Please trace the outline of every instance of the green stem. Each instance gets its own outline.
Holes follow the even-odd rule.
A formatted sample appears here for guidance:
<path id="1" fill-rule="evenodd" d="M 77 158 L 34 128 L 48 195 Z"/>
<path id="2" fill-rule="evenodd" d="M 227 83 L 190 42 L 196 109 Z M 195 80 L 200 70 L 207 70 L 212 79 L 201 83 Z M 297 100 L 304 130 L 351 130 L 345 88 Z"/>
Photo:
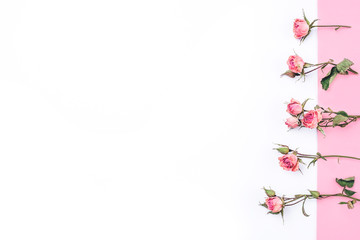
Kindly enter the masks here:
<path id="1" fill-rule="evenodd" d="M 337 126 L 340 127 L 344 127 L 351 123 L 352 122 L 356 121 L 360 116 L 358 115 L 349 115 L 347 120 L 342 123 L 335 125 L 331 124 L 331 125 L 328 124 L 332 123 L 334 118 L 332 117 L 328 119 L 328 118 L 322 120 L 319 124 L 320 127 L 325 127 L 323 128 L 329 127 L 333 127 Z M 324 113 L 333 114 L 339 114 L 336 112 L 330 111 L 326 111 L 325 109 Z"/>
<path id="2" fill-rule="evenodd" d="M 294 198 L 288 199 L 290 200 L 285 201 L 285 204 L 287 204 L 295 201 L 300 199 L 304 197 L 304 195 L 301 196 L 297 198 L 296 197 Z"/>
<path id="3" fill-rule="evenodd" d="M 323 156 L 324 158 L 331 157 L 346 158 L 358 160 L 360 160 L 360 158 L 348 156 L 342 155 L 325 155 Z"/>
<path id="4" fill-rule="evenodd" d="M 344 194 L 340 193 L 336 194 L 322 194 L 319 196 L 320 198 L 323 197 L 335 197 L 333 196 L 344 197 L 349 198 L 353 200 L 360 201 L 360 199 L 354 197 L 348 196 Z"/>
<path id="5" fill-rule="evenodd" d="M 305 74 L 307 74 L 317 70 L 323 67 L 322 66 L 322 65 L 319 66 L 309 71 L 304 73 Z"/>
<path id="6" fill-rule="evenodd" d="M 330 27 L 341 28 L 342 27 L 347 28 L 351 28 L 351 26 L 343 25 L 314 25 L 311 27 Z"/>
<path id="7" fill-rule="evenodd" d="M 325 66 L 330 64 L 331 65 L 337 65 L 333 63 L 329 60 L 328 62 L 319 63 L 317 64 L 310 64 L 311 66 L 309 67 L 317 67 L 309 71 L 304 73 L 305 74 L 307 74 L 317 70 L 321 68 L 325 67 Z"/>
<path id="8" fill-rule="evenodd" d="M 329 62 L 318 63 L 316 64 L 306 63 L 311 65 L 311 67 L 318 66 L 331 63 L 331 62 L 328 61 Z"/>
<path id="9" fill-rule="evenodd" d="M 303 196 L 303 197 L 296 199 L 294 199 L 299 201 L 289 204 L 287 204 L 291 202 L 289 202 L 285 203 L 285 206 L 292 206 L 297 204 L 305 200 L 307 198 L 305 196 L 308 196 L 306 195 Z M 304 197 L 305 197 L 306 198 L 302 198 Z"/>
<path id="10" fill-rule="evenodd" d="M 298 156 L 302 158 L 316 158 L 317 156 L 316 155 L 312 155 L 302 154 L 298 153 Z"/>

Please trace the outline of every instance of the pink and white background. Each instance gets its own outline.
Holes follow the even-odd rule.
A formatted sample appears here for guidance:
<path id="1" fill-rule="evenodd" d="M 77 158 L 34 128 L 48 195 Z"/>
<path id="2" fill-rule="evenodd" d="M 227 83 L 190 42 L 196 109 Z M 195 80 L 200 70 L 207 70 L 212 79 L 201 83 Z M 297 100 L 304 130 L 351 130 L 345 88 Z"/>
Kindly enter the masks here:
<path id="1" fill-rule="evenodd" d="M 359 165 L 349 161 L 340 165 L 328 163 L 300 174 L 285 172 L 279 167 L 272 143 L 285 143 L 310 153 L 320 150 L 337 150 L 341 153 L 360 155 L 356 135 L 360 126 L 355 124 L 343 131 L 330 131 L 326 140 L 311 130 L 287 131 L 283 122 L 287 116 L 284 102 L 293 97 L 302 100 L 311 97 L 313 105 L 319 103 L 360 113 L 356 88 L 359 84 L 358 78 L 336 79 L 327 95 L 318 89 L 318 75 L 313 73 L 305 82 L 278 77 L 286 68 L 287 57 L 295 51 L 307 61 L 314 63 L 331 58 L 339 61 L 345 55 L 356 62 L 355 69 L 360 70 L 358 43 L 360 24 L 355 1 L 305 0 L 301 1 L 183 0 L 126 1 L 106 0 L 67 0 L 59 1 L 37 0 L 0 0 L 0 238 L 5 240 L 26 239 L 230 239 L 337 239 L 358 236 L 359 207 L 350 212 L 332 200 L 317 203 L 308 201 L 306 211 L 312 215 L 308 218 L 302 217 L 300 205 L 286 211 L 284 225 L 280 217 L 267 215 L 265 210 L 257 205 L 265 198 L 261 188 L 270 186 L 279 193 L 290 194 L 304 192 L 308 189 L 336 190 L 332 178 L 355 175 Z M 293 37 L 292 24 L 294 18 L 302 16 L 302 7 L 310 19 L 354 25 L 350 31 L 315 30 L 301 46 Z"/>

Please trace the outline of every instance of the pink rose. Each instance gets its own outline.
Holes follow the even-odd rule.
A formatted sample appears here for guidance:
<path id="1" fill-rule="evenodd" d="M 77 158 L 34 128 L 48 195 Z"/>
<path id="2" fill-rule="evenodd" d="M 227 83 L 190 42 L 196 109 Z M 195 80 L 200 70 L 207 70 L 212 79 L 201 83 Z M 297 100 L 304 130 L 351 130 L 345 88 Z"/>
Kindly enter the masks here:
<path id="1" fill-rule="evenodd" d="M 303 111 L 303 108 L 300 102 L 292 98 L 290 102 L 287 106 L 287 112 L 290 114 L 295 116 L 299 114 Z"/>
<path id="2" fill-rule="evenodd" d="M 322 120 L 322 111 L 319 109 L 315 109 L 317 110 L 310 110 L 309 112 L 305 113 L 303 119 L 302 118 L 302 123 L 305 127 L 310 128 L 312 129 L 317 127 L 319 122 Z"/>
<path id="3" fill-rule="evenodd" d="M 279 161 L 280 166 L 285 170 L 290 171 L 296 172 L 295 171 L 299 170 L 299 162 L 296 155 L 292 154 L 287 154 L 278 158 L 280 162 Z"/>
<path id="4" fill-rule="evenodd" d="M 287 119 L 285 123 L 288 127 L 288 128 L 292 129 L 298 127 L 299 125 L 299 120 L 295 117 L 291 117 Z"/>
<path id="5" fill-rule="evenodd" d="M 302 58 L 296 55 L 293 55 L 288 58 L 287 63 L 290 71 L 294 72 L 295 73 L 301 73 L 303 69 L 305 63 Z"/>
<path id="6" fill-rule="evenodd" d="M 267 207 L 271 212 L 276 213 L 280 212 L 281 211 L 283 207 L 283 203 L 281 199 L 278 197 L 270 197 L 265 200 Z"/>
<path id="7" fill-rule="evenodd" d="M 305 20 L 303 19 L 295 19 L 293 27 L 294 36 L 296 39 L 300 39 L 308 34 L 309 30 L 309 26 Z"/>

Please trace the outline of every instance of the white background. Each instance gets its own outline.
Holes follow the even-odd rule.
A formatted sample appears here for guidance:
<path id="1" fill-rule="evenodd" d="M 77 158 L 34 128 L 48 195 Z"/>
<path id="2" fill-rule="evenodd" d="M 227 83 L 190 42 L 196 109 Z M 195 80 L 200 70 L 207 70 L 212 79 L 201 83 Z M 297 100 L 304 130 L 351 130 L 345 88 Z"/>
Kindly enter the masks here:
<path id="1" fill-rule="evenodd" d="M 316 105 L 317 78 L 315 73 L 304 82 L 278 76 L 286 70 L 286 59 L 295 51 L 308 62 L 317 63 L 317 40 L 315 30 L 302 46 L 293 38 L 292 27 L 293 18 L 302 17 L 301 8 L 305 9 L 310 20 L 317 17 L 317 0 L 292 1 L 190 0 L 119 1 L 103 0 L 21 0 L 0 0 L 0 238 L 4 240 L 21 239 L 209 239 L 316 239 L 316 204 L 309 202 L 307 210 L 311 217 L 302 216 L 300 207 L 286 208 L 284 225 L 280 216 L 267 215 L 266 210 L 257 204 L 265 199 L 261 187 L 270 186 L 280 194 L 293 194 L 316 188 L 316 169 L 304 170 L 304 174 L 285 172 L 278 165 L 277 154 L 271 150 L 275 142 L 289 144 L 308 153 L 316 153 L 316 133 L 304 130 L 288 132 L 283 122 L 287 117 L 284 103 L 292 97 L 302 100 L 312 97 Z"/>

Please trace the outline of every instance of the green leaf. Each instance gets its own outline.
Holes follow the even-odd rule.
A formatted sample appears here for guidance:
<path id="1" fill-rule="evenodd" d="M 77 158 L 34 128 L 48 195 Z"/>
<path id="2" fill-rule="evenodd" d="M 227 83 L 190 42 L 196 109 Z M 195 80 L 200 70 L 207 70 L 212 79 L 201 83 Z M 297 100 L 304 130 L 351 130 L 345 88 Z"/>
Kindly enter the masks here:
<path id="1" fill-rule="evenodd" d="M 312 27 L 316 21 L 320 20 L 318 19 L 316 19 L 312 21 L 309 27 L 312 28 Z"/>
<path id="2" fill-rule="evenodd" d="M 303 68 L 307 68 L 315 66 L 314 65 L 309 63 L 305 63 L 303 66 Z"/>
<path id="3" fill-rule="evenodd" d="M 355 194 L 356 192 L 346 189 L 344 189 L 344 191 L 347 196 L 351 196 Z"/>
<path id="4" fill-rule="evenodd" d="M 302 212 L 304 216 L 308 217 L 311 215 L 308 215 L 305 211 L 305 202 L 307 198 L 305 198 L 302 205 Z"/>
<path id="5" fill-rule="evenodd" d="M 345 183 L 347 182 L 342 179 L 340 179 L 336 178 L 336 182 L 342 187 L 344 187 L 348 184 Z"/>
<path id="6" fill-rule="evenodd" d="M 354 184 L 355 180 L 355 177 L 353 177 L 355 176 L 351 177 L 343 179 L 343 180 L 347 182 L 347 187 L 352 188 Z"/>
<path id="7" fill-rule="evenodd" d="M 326 135 L 324 131 L 321 127 L 318 126 L 317 128 L 325 137 Z"/>
<path id="8" fill-rule="evenodd" d="M 305 14 L 304 8 L 303 10 L 303 17 L 305 21 L 306 21 L 309 26 L 310 24 L 310 23 Z"/>
<path id="9" fill-rule="evenodd" d="M 358 74 L 358 72 L 357 72 L 351 68 L 350 67 L 348 71 L 354 73 L 354 74 Z"/>
<path id="10" fill-rule="evenodd" d="M 332 67 L 329 73 L 328 71 L 328 73 L 324 78 L 323 77 L 321 81 L 322 87 L 324 90 L 328 90 L 328 89 L 330 85 L 333 81 L 338 73 L 337 69 L 335 68 L 337 67 L 333 67 L 333 69 Z"/>
<path id="11" fill-rule="evenodd" d="M 259 205 L 264 207 L 268 209 L 267 205 L 265 204 L 267 203 L 259 203 Z"/>
<path id="12" fill-rule="evenodd" d="M 318 159 L 319 158 L 315 158 L 308 164 L 307 168 L 309 168 L 311 165 L 311 163 L 314 167 L 316 163 Z"/>
<path id="13" fill-rule="evenodd" d="M 302 38 L 301 37 L 300 43 L 304 42 L 305 39 L 310 35 L 311 29 L 309 28 L 308 34 Z M 305 75 L 304 74 L 304 76 L 305 76 Z"/>
<path id="14" fill-rule="evenodd" d="M 298 162 L 305 165 L 305 163 L 302 159 L 298 158 Z M 299 170 L 300 170 L 300 169 L 299 168 Z"/>
<path id="15" fill-rule="evenodd" d="M 343 74 L 347 74 L 347 72 L 349 69 L 354 63 L 348 59 L 345 58 L 345 59 L 336 65 L 336 70 L 337 68 L 338 73 Z"/>
<path id="16" fill-rule="evenodd" d="M 320 152 L 315 153 L 317 154 L 318 158 L 320 158 L 326 161 L 328 160 L 323 156 L 322 155 Z"/>
<path id="17" fill-rule="evenodd" d="M 309 191 L 312 196 L 313 197 L 317 199 L 319 198 L 320 194 L 318 191 L 313 191 L 309 190 Z"/>
<path id="18" fill-rule="evenodd" d="M 346 187 L 352 188 L 354 184 L 355 178 L 356 177 L 348 177 L 350 178 L 340 179 L 336 178 L 336 182 L 341 186 L 344 187 L 348 186 Z"/>
<path id="19" fill-rule="evenodd" d="M 299 73 L 295 73 L 289 70 L 287 71 L 279 76 L 281 76 L 281 77 L 285 75 L 286 76 L 290 77 L 291 78 L 296 78 L 294 77 L 301 75 Z"/>
<path id="20" fill-rule="evenodd" d="M 302 108 L 304 109 L 304 108 L 306 104 L 310 99 L 310 98 L 306 99 L 302 104 Z"/>
<path id="21" fill-rule="evenodd" d="M 266 214 L 270 214 L 277 215 L 281 213 L 279 212 L 277 212 L 275 213 L 271 211 L 270 211 Z"/>
<path id="22" fill-rule="evenodd" d="M 347 204 L 347 202 L 340 202 L 337 204 Z"/>
<path id="23" fill-rule="evenodd" d="M 335 116 L 333 120 L 333 126 L 336 126 L 343 122 L 344 122 L 349 119 L 347 118 L 349 117 L 347 117 L 339 114 Z"/>
<path id="24" fill-rule="evenodd" d="M 344 111 L 339 111 L 335 114 L 341 115 L 347 117 L 349 117 L 349 115 Z"/>

